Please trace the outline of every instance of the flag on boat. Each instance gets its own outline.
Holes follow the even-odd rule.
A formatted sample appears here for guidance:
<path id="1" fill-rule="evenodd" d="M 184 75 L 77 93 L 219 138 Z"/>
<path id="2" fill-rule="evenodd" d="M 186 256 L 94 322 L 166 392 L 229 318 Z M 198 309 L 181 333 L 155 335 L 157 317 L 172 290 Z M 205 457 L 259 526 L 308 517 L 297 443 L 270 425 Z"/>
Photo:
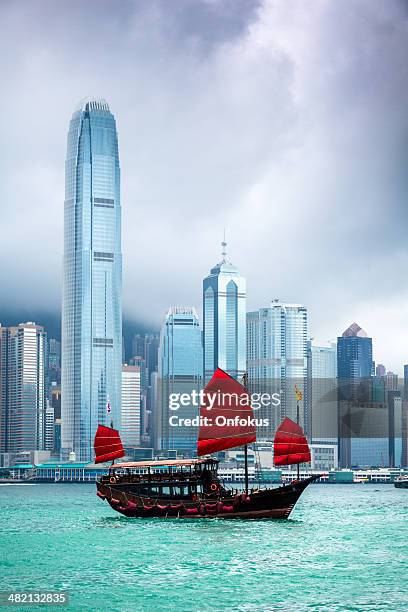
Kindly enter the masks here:
<path id="1" fill-rule="evenodd" d="M 110 401 L 108 396 L 106 404 L 106 412 L 109 416 L 111 413 L 111 406 Z"/>
<path id="2" fill-rule="evenodd" d="M 296 401 L 298 402 L 302 401 L 303 397 L 303 393 L 302 392 L 295 383 L 295 389 Z"/>
<path id="3" fill-rule="evenodd" d="M 274 444 L 274 465 L 286 465 L 297 464 L 311 461 L 310 449 L 303 430 L 300 426 L 289 418 L 285 418 L 277 430 L 275 435 Z"/>
<path id="4" fill-rule="evenodd" d="M 112 428 L 102 425 L 98 425 L 97 431 L 95 435 L 94 443 L 95 457 L 95 463 L 100 463 L 113 460 L 125 456 L 125 454 L 121 439 L 118 431 Z"/>
<path id="5" fill-rule="evenodd" d="M 205 403 L 200 408 L 200 424 L 197 445 L 197 455 L 199 456 L 245 445 L 256 441 L 256 429 L 253 410 L 250 404 L 250 397 L 245 387 L 221 369 L 218 368 L 204 390 Z M 208 401 L 212 397 L 212 404 Z"/>

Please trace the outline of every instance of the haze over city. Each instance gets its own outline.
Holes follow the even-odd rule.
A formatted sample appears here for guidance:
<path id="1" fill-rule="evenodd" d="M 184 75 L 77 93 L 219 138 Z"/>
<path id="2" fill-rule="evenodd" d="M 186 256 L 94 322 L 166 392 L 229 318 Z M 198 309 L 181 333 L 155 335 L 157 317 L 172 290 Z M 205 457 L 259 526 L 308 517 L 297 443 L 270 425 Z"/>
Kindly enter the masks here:
<path id="1" fill-rule="evenodd" d="M 4 52 L 0 58 L 3 76 L 2 133 L 2 214 L 0 322 L 20 311 L 59 316 L 61 298 L 64 179 L 67 127 L 77 102 L 88 94 L 106 97 L 118 123 L 122 188 L 123 305 L 125 318 L 156 329 L 170 304 L 191 304 L 201 309 L 201 280 L 220 258 L 223 227 L 227 229 L 228 257 L 247 279 L 247 310 L 267 306 L 272 298 L 305 304 L 310 314 L 310 334 L 318 342 L 332 340 L 356 320 L 374 340 L 374 359 L 397 371 L 408 361 L 406 327 L 408 313 L 406 209 L 408 5 L 398 1 L 338 3 L 186 1 L 174 4 L 162 1 L 147 3 L 125 2 L 22 3 L 2 2 L 0 9 L 0 29 Z"/>

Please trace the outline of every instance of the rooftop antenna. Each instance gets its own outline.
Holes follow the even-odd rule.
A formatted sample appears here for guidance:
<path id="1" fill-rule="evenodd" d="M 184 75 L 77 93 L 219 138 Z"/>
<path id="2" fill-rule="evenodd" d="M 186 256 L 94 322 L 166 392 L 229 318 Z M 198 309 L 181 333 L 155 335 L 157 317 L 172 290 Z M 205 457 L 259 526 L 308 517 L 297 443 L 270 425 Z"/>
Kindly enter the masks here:
<path id="1" fill-rule="evenodd" d="M 222 248 L 222 256 L 223 258 L 222 262 L 225 263 L 226 263 L 226 254 L 227 256 L 226 250 L 227 244 L 226 240 L 226 236 L 225 227 L 224 230 L 224 236 L 223 240 L 221 244 Z"/>

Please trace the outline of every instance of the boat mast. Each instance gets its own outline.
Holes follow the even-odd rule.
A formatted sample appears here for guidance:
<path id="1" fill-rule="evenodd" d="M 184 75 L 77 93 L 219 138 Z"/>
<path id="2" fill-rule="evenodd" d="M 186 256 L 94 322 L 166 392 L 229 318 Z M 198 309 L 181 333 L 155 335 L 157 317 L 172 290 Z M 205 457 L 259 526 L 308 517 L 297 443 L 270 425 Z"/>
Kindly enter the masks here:
<path id="1" fill-rule="evenodd" d="M 296 415 L 297 421 L 296 419 L 297 425 L 299 425 L 300 416 L 299 401 L 298 396 L 297 398 Z M 297 480 L 300 480 L 300 465 L 301 464 L 297 463 Z"/>
<path id="2" fill-rule="evenodd" d="M 247 496 L 248 494 L 249 487 L 248 468 L 248 446 L 244 444 L 244 454 L 245 476 L 245 492 Z M 243 385 L 247 390 L 248 378 L 248 374 L 246 371 L 243 376 Z"/>
<path id="3" fill-rule="evenodd" d="M 298 426 L 300 426 L 300 409 L 299 404 L 302 399 L 303 399 L 303 395 L 302 391 L 298 388 L 296 384 L 295 385 L 296 406 L 296 421 Z M 299 482 L 300 478 L 300 463 L 297 463 L 297 479 Z"/>

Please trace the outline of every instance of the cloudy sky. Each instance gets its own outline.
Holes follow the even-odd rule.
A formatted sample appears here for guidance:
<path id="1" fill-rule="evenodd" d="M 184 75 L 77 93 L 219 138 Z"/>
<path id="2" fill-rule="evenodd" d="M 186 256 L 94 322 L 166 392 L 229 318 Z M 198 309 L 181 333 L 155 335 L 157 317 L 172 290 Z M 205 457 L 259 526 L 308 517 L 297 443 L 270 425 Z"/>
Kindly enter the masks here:
<path id="1" fill-rule="evenodd" d="M 63 227 L 64 163 L 68 121 L 77 102 L 86 95 L 106 97 L 117 120 L 122 171 L 124 315 L 129 320 L 156 327 L 170 304 L 193 304 L 201 311 L 201 282 L 211 266 L 220 259 L 220 240 L 226 227 L 229 257 L 247 279 L 249 310 L 265 306 L 274 298 L 306 304 L 310 313 L 310 334 L 318 343 L 333 339 L 355 320 L 374 338 L 374 358 L 397 371 L 408 361 L 408 4 L 402 0 L 295 0 L 125 0 L 66 2 L 0 1 L 1 142 L 0 165 L 0 321 L 15 312 L 58 314 L 60 306 Z"/>

